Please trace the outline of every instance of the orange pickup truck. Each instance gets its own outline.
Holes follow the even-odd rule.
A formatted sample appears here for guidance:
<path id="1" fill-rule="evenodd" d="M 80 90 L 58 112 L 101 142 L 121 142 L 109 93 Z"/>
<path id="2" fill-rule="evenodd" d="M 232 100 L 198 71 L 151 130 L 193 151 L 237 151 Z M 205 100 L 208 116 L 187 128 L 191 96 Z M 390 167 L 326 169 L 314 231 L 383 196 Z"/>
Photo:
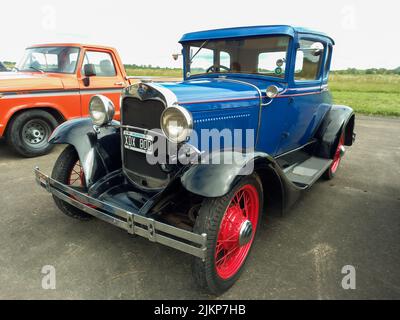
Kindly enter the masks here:
<path id="1" fill-rule="evenodd" d="M 119 120 L 119 102 L 121 90 L 131 82 L 130 78 L 126 74 L 124 67 L 116 50 L 109 47 L 74 44 L 48 44 L 44 45 L 37 45 L 27 48 L 21 63 L 17 65 L 13 72 L 0 72 L 0 137 L 4 136 L 17 153 L 26 157 L 33 157 L 47 154 L 52 149 L 53 145 L 48 144 L 47 139 L 58 124 L 69 119 L 88 116 L 89 99 L 96 94 L 101 94 L 110 98 L 116 106 L 116 119 Z"/>

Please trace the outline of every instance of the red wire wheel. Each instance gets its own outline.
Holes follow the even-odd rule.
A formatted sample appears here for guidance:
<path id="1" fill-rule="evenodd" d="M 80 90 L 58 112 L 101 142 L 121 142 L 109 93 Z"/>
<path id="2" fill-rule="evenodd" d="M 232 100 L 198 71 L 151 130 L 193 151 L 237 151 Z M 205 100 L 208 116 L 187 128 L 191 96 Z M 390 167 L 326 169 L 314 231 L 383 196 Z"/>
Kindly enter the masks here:
<path id="1" fill-rule="evenodd" d="M 85 186 L 85 181 L 84 172 L 82 167 L 80 163 L 80 161 L 77 161 L 73 167 L 70 174 L 68 181 L 68 185 L 70 186 L 83 187 Z"/>
<path id="2" fill-rule="evenodd" d="M 257 227 L 259 212 L 259 199 L 257 190 L 253 185 L 247 184 L 237 191 L 223 217 L 218 236 L 215 251 L 215 265 L 218 275 L 223 279 L 229 279 L 237 273 L 243 264 L 248 254 L 254 239 L 254 235 Z"/>
<path id="3" fill-rule="evenodd" d="M 85 193 L 87 190 L 85 181 L 85 177 L 83 169 L 79 160 L 78 154 L 73 146 L 68 146 L 60 155 L 55 164 L 53 170 L 52 174 L 52 178 L 81 192 Z M 71 217 L 76 219 L 83 220 L 88 220 L 92 218 L 90 215 L 84 212 L 64 201 L 60 199 L 55 196 L 52 196 L 57 206 L 62 212 Z M 71 198 L 79 201 L 76 197 L 70 196 Z"/>
<path id="4" fill-rule="evenodd" d="M 262 186 L 260 180 L 256 174 L 242 178 L 230 192 L 224 196 L 216 198 L 205 198 L 202 204 L 197 217 L 193 231 L 200 234 L 207 233 L 207 244 L 206 259 L 193 258 L 193 274 L 196 281 L 199 286 L 214 294 L 221 294 L 234 284 L 240 276 L 253 244 L 260 219 L 262 209 L 263 197 Z"/>
<path id="5" fill-rule="evenodd" d="M 324 175 L 325 179 L 329 180 L 333 179 L 340 165 L 342 159 L 344 146 L 345 140 L 344 135 L 342 134 L 338 142 L 338 144 L 334 155 L 332 164 L 331 165 L 325 173 Z"/>

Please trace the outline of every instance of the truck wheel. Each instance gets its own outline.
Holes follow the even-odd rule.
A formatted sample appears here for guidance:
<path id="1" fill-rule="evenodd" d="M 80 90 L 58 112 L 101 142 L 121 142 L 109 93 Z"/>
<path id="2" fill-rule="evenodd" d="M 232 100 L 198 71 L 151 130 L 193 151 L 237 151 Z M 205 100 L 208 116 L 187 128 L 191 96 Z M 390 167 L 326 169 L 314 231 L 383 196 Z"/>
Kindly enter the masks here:
<path id="1" fill-rule="evenodd" d="M 61 153 L 54 166 L 52 174 L 52 178 L 56 180 L 65 185 L 71 186 L 82 192 L 86 192 L 87 191 L 83 169 L 82 169 L 77 152 L 73 146 L 67 146 L 65 150 Z M 68 216 L 76 219 L 85 221 L 90 220 L 92 216 L 61 200 L 53 195 L 53 198 L 57 206 L 62 212 Z"/>
<path id="2" fill-rule="evenodd" d="M 344 135 L 342 135 L 339 140 L 338 144 L 334 157 L 333 161 L 331 165 L 328 169 L 324 174 L 324 178 L 327 180 L 330 180 L 334 178 L 339 167 L 342 157 L 342 151 L 344 147 L 344 143 L 345 139 L 344 140 Z"/>
<path id="3" fill-rule="evenodd" d="M 207 289 L 214 294 L 221 294 L 233 285 L 240 275 L 252 246 L 259 222 L 262 210 L 263 196 L 262 186 L 258 177 L 253 174 L 242 179 L 231 192 L 222 197 L 216 198 L 207 198 L 203 202 L 194 226 L 194 232 L 200 234 L 207 233 L 207 252 L 205 262 L 198 258 L 193 261 L 192 268 L 195 280 L 201 288 Z"/>
<path id="4" fill-rule="evenodd" d="M 46 111 L 40 110 L 29 110 L 20 114 L 10 123 L 10 127 L 7 136 L 8 143 L 17 153 L 25 157 L 35 157 L 47 154 L 54 148 L 54 145 L 48 143 L 48 139 L 58 123 L 54 117 Z"/>

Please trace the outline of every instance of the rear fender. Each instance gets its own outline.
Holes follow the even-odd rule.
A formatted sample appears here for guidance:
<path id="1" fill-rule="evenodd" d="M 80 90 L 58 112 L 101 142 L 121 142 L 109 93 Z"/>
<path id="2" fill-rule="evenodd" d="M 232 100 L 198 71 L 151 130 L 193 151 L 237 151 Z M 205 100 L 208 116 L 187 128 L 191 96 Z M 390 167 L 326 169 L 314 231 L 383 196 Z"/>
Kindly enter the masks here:
<path id="1" fill-rule="evenodd" d="M 354 132 L 355 115 L 353 111 L 350 107 L 339 105 L 333 105 L 330 110 L 326 115 L 319 128 L 315 136 L 319 142 L 316 152 L 317 156 L 325 158 L 332 158 L 337 148 L 339 138 L 344 132 L 345 136 L 345 145 L 351 146 L 355 137 Z"/>
<path id="2" fill-rule="evenodd" d="M 88 188 L 105 175 L 121 168 L 122 166 L 120 146 L 120 138 L 119 129 L 112 126 L 100 128 L 100 132 L 96 133 L 93 128 L 93 124 L 90 118 L 84 118 L 80 119 L 76 119 L 65 122 L 56 128 L 49 139 L 49 143 L 56 144 L 66 144 L 71 145 L 76 149 L 85 175 L 86 185 Z M 114 126 L 120 123 L 113 120 Z"/>

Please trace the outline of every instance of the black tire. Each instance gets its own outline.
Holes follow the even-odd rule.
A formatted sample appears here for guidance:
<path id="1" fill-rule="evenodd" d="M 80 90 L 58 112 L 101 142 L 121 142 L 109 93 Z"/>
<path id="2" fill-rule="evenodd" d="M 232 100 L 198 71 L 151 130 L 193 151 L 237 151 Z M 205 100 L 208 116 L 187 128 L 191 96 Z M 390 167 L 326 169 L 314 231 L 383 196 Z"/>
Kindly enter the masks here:
<path id="1" fill-rule="evenodd" d="M 194 278 L 199 287 L 212 293 L 218 295 L 229 289 L 238 279 L 244 268 L 247 259 L 250 253 L 254 243 L 254 238 L 246 257 L 239 270 L 231 277 L 227 279 L 222 279 L 217 273 L 215 261 L 215 253 L 219 232 L 224 215 L 232 199 L 242 187 L 249 184 L 255 187 L 258 193 L 259 207 L 258 218 L 256 232 L 257 232 L 261 220 L 263 199 L 263 193 L 261 181 L 255 173 L 254 175 L 243 177 L 227 195 L 217 198 L 208 198 L 204 199 L 194 226 L 194 232 L 200 234 L 207 233 L 207 253 L 205 261 L 195 257 L 192 264 L 192 270 Z"/>
<path id="2" fill-rule="evenodd" d="M 60 183 L 68 185 L 70 181 L 71 172 L 79 160 L 78 154 L 73 146 L 67 146 L 65 150 L 61 153 L 54 166 L 52 174 L 52 178 L 60 182 Z M 91 220 L 92 216 L 61 200 L 57 197 L 53 196 L 54 201 L 57 206 L 63 213 L 72 218 L 84 221 Z M 80 191 L 85 192 L 87 189 L 85 184 Z"/>
<path id="3" fill-rule="evenodd" d="M 48 112 L 41 110 L 28 110 L 17 115 L 11 122 L 7 131 L 7 143 L 20 155 L 27 158 L 36 157 L 48 154 L 54 147 L 54 145 L 48 143 L 48 139 L 55 128 L 57 127 L 58 123 L 56 119 Z"/>

